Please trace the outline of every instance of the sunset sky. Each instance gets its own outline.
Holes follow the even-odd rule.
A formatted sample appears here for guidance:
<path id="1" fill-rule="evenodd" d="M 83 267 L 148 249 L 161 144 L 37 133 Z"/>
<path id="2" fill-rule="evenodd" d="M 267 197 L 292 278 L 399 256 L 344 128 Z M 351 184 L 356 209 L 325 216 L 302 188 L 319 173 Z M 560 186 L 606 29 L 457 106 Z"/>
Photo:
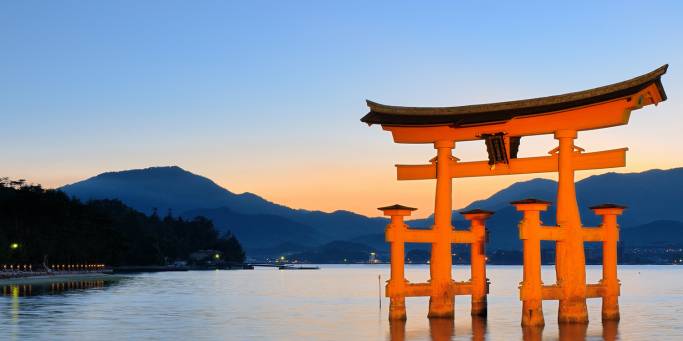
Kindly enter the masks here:
<path id="1" fill-rule="evenodd" d="M 396 203 L 419 207 L 418 216 L 427 216 L 433 209 L 434 181 L 397 182 L 394 163 L 423 164 L 436 154 L 431 145 L 398 145 L 378 126 L 369 127 L 358 120 L 367 113 L 365 98 L 385 104 L 413 106 L 452 106 L 544 96 L 586 89 L 629 79 L 667 63 L 671 66 L 663 81 L 669 100 L 634 112 L 628 126 L 581 133 L 576 143 L 588 151 L 628 147 L 627 166 L 613 171 L 629 172 L 682 166 L 683 122 L 683 1 L 616 1 L 609 3 L 528 4 L 496 2 L 306 1 L 137 1 L 3 1 L 0 5 L 0 159 L 0 176 L 22 178 L 54 188 L 108 171 L 174 164 L 209 178 L 235 193 L 249 191 L 290 207 L 329 211 L 341 209 L 377 216 L 376 207 Z M 454 180 L 454 209 L 490 195 L 513 182 L 552 174 Z M 557 145 L 550 135 L 522 139 L 521 156 L 542 155 Z M 458 144 L 453 154 L 465 161 L 486 158 L 483 141 Z M 604 172 L 579 172 L 579 178 Z"/>

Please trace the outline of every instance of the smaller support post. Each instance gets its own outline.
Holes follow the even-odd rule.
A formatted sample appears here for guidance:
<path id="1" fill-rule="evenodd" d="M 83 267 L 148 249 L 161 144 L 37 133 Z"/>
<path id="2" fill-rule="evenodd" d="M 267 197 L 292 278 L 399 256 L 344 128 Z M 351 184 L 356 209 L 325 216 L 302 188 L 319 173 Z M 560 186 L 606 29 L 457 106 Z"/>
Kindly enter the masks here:
<path id="1" fill-rule="evenodd" d="M 545 325 L 542 308 L 542 291 L 541 270 L 540 233 L 541 226 L 540 215 L 540 211 L 546 211 L 550 203 L 545 201 L 534 199 L 524 199 L 526 200 L 515 201 L 511 203 L 519 211 L 523 212 L 523 219 L 519 225 L 520 238 L 523 242 L 523 281 L 520 288 L 520 297 L 523 303 L 522 312 L 522 326 L 541 326 Z"/>
<path id="2" fill-rule="evenodd" d="M 605 204 L 591 207 L 595 214 L 602 216 L 602 223 L 601 228 L 604 229 L 603 250 L 603 276 L 601 280 L 601 284 L 603 289 L 602 321 L 618 321 L 620 317 L 618 301 L 618 297 L 620 293 L 620 285 L 617 274 L 617 242 L 619 239 L 619 229 L 617 223 L 617 216 L 622 214 L 626 207 L 613 204 Z"/>
<path id="3" fill-rule="evenodd" d="M 407 228 L 404 222 L 404 216 L 410 216 L 412 211 L 417 209 L 396 204 L 396 205 L 378 208 L 383 212 L 385 216 L 390 216 L 391 220 L 386 229 L 386 239 L 390 244 L 390 277 L 386 289 L 386 296 L 390 297 L 389 320 L 406 320 L 405 296 L 407 285 L 407 281 L 404 276 L 405 240 Z"/>
<path id="4" fill-rule="evenodd" d="M 486 258 L 485 245 L 486 239 L 485 222 L 494 212 L 479 209 L 469 210 L 461 213 L 468 221 L 469 219 L 471 225 L 470 230 L 473 235 L 474 239 L 471 245 L 471 283 L 472 287 L 471 300 L 471 316 L 487 316 L 487 301 L 488 287 L 486 275 Z"/>

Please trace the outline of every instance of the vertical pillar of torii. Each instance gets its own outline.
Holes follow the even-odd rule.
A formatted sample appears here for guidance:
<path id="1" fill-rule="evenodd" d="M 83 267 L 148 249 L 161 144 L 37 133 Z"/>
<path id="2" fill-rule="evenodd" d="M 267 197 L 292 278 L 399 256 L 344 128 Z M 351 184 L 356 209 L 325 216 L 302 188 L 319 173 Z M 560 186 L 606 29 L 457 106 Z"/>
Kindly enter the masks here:
<path id="1" fill-rule="evenodd" d="M 555 138 L 559 141 L 558 154 L 558 183 L 556 221 L 558 226 L 566 231 L 564 239 L 556 241 L 556 273 L 557 283 L 562 287 L 563 295 L 559 303 L 558 322 L 576 322 L 581 323 L 588 322 L 588 316 L 586 302 L 586 285 L 584 243 L 582 232 L 582 226 L 576 197 L 573 160 L 576 153 L 573 140 L 578 136 L 575 130 L 560 130 L 555 133 Z"/>
<path id="2" fill-rule="evenodd" d="M 522 301 L 522 320 L 521 324 L 524 326 L 541 326 L 545 325 L 542 307 L 543 293 L 543 283 L 541 277 L 541 257 L 540 242 L 542 238 L 542 227 L 540 219 L 540 212 L 545 211 L 550 203 L 545 201 L 534 199 L 526 199 L 512 202 L 516 209 L 523 212 L 523 218 L 519 225 L 519 236 L 523 243 L 523 280 L 520 286 L 520 298 Z"/>
<path id="3" fill-rule="evenodd" d="M 390 223 L 387 227 L 386 232 L 386 239 L 390 244 L 390 278 L 387 285 L 387 295 L 390 299 L 389 320 L 405 320 L 406 316 L 405 299 L 408 282 L 405 278 L 404 272 L 405 262 L 405 243 L 407 231 L 407 227 L 404 222 L 404 216 L 410 216 L 410 213 L 417 209 L 400 205 L 395 205 L 378 208 L 383 211 L 385 216 L 390 216 Z"/>
<path id="4" fill-rule="evenodd" d="M 617 216 L 622 214 L 625 206 L 610 204 L 601 205 L 590 207 L 596 215 L 602 216 L 602 223 L 599 229 L 602 235 L 603 253 L 603 275 L 600 284 L 602 290 L 601 295 L 603 300 L 602 311 L 602 321 L 618 321 L 620 317 L 618 301 L 618 297 L 620 294 L 620 285 L 617 273 L 617 242 L 619 239 L 619 228 L 617 222 Z"/>
<path id="5" fill-rule="evenodd" d="M 443 140 L 433 143 L 437 151 L 436 164 L 436 189 L 433 230 L 435 235 L 432 245 L 430 261 L 431 284 L 432 288 L 430 297 L 428 317 L 454 317 L 454 296 L 449 293 L 452 280 L 452 271 L 451 240 L 450 235 L 453 230 L 451 223 L 452 211 L 452 178 L 450 174 L 450 164 L 453 158 L 452 151 L 455 143 L 451 140 Z"/>
<path id="6" fill-rule="evenodd" d="M 471 316 L 487 316 L 487 306 L 488 280 L 486 276 L 486 263 L 487 259 L 485 249 L 487 234 L 485 226 L 485 222 L 494 212 L 478 209 L 466 211 L 460 213 L 470 222 L 470 230 L 473 236 L 473 239 L 470 247 L 471 279 L 472 290 L 471 295 Z"/>

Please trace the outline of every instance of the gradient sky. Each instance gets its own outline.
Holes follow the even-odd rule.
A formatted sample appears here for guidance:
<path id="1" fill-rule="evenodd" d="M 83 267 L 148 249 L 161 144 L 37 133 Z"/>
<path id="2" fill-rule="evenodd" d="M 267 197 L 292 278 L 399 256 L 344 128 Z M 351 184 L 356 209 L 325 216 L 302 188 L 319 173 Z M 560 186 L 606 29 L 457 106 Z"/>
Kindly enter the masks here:
<path id="1" fill-rule="evenodd" d="M 580 90 L 629 79 L 667 63 L 672 65 L 662 80 L 670 100 L 634 112 L 628 126 L 581 133 L 576 144 L 590 151 L 628 146 L 627 166 L 614 171 L 629 172 L 682 166 L 683 122 L 683 1 L 567 2 L 563 4 L 509 2 L 291 1 L 17 1 L 0 2 L 0 175 L 57 187 L 107 171 L 173 164 L 210 178 L 234 192 L 250 191 L 290 207 L 325 210 L 345 209 L 376 216 L 376 207 L 396 202 L 420 208 L 418 216 L 429 215 L 433 209 L 434 181 L 396 182 L 393 163 L 424 163 L 435 155 L 432 145 L 394 145 L 388 132 L 358 122 L 367 111 L 365 98 L 387 104 L 421 106 L 447 106 L 536 97 Z M 485 197 L 514 182 L 539 175 L 454 180 L 454 208 Z M 542 155 L 557 144 L 550 135 L 522 139 L 521 156 Z M 485 159 L 484 142 L 458 144 L 453 154 L 464 160 Z M 603 172 L 579 172 L 579 178 Z"/>

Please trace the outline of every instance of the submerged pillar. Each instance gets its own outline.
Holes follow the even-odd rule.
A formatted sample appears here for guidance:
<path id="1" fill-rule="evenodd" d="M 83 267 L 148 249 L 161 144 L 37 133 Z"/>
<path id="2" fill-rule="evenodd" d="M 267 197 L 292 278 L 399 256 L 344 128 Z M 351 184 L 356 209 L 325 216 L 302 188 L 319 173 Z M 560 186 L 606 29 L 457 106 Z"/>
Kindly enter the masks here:
<path id="1" fill-rule="evenodd" d="M 520 287 L 520 297 L 522 301 L 522 318 L 521 325 L 525 327 L 539 327 L 545 325 L 542 307 L 542 302 L 543 298 L 542 293 L 541 266 L 540 235 L 541 230 L 540 211 L 546 211 L 550 203 L 545 201 L 533 199 L 527 199 L 513 202 L 512 203 L 518 211 L 523 212 L 523 218 L 519 226 L 519 232 L 520 238 L 523 242 L 523 280 Z"/>
<path id="2" fill-rule="evenodd" d="M 407 285 L 407 281 L 404 274 L 405 246 L 407 227 L 404 222 L 404 216 L 408 216 L 416 209 L 396 204 L 396 205 L 378 208 L 383 211 L 385 216 L 390 216 L 391 220 L 386 229 L 386 239 L 390 244 L 390 277 L 386 289 L 386 294 L 390 299 L 389 320 L 406 320 L 405 298 Z"/>
<path id="3" fill-rule="evenodd" d="M 575 193 L 574 173 L 575 169 L 573 162 L 576 153 L 573 141 L 578 134 L 573 130 L 557 130 L 554 137 L 559 141 L 558 170 L 559 174 L 557 198 L 557 225 L 567 232 L 564 239 L 556 241 L 556 270 L 557 284 L 561 287 L 562 295 L 559 303 L 558 322 L 581 323 L 588 323 L 588 316 L 586 302 L 586 285 L 584 243 L 581 220 Z"/>
<path id="4" fill-rule="evenodd" d="M 618 301 L 618 297 L 620 293 L 620 285 L 617 274 L 617 242 L 619 239 L 619 229 L 617 223 L 617 216 L 622 214 L 625 206 L 609 204 L 590 207 L 596 214 L 602 216 L 603 221 L 601 227 L 604 231 L 603 244 L 603 275 L 601 280 L 602 290 L 602 321 L 618 321 L 620 317 Z"/>
<path id="5" fill-rule="evenodd" d="M 390 340 L 393 341 L 405 341 L 406 337 L 406 335 L 405 337 L 406 332 L 405 328 L 406 322 L 405 320 L 390 320 Z"/>
<path id="6" fill-rule="evenodd" d="M 473 236 L 473 241 L 471 244 L 471 283 L 472 287 L 471 298 L 471 316 L 487 316 L 487 304 L 488 284 L 486 274 L 486 254 L 485 250 L 486 236 L 485 222 L 494 212 L 477 209 L 460 213 L 471 223 L 470 230 Z"/>
<path id="7" fill-rule="evenodd" d="M 430 257 L 431 289 L 428 318 L 452 318 L 454 314 L 454 297 L 449 291 L 452 281 L 452 263 L 450 235 L 453 230 L 451 223 L 452 207 L 452 179 L 449 166 L 453 158 L 451 151 L 454 147 L 454 142 L 450 140 L 443 140 L 433 143 L 437 151 L 436 164 L 436 191 L 433 230 L 436 238 L 432 241 L 431 259 Z"/>
<path id="8" fill-rule="evenodd" d="M 455 333 L 455 327 L 453 319 L 429 319 L 430 335 L 430 341 L 448 341 L 452 340 Z"/>
<path id="9" fill-rule="evenodd" d="M 471 323 L 472 334 L 471 341 L 486 341 L 486 336 L 487 322 L 485 317 L 479 316 L 472 316 Z"/>

